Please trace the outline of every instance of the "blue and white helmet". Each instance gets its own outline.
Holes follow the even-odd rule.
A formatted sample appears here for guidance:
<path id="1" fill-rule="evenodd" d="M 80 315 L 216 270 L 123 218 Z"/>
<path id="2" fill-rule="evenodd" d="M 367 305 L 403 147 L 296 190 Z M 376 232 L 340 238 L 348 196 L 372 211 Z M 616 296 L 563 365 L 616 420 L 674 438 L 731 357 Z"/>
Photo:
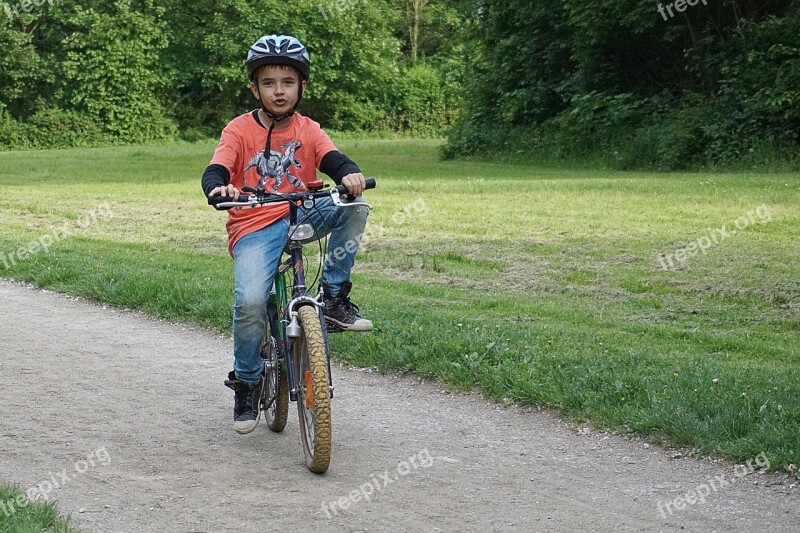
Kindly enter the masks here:
<path id="1" fill-rule="evenodd" d="M 305 46 L 294 36 L 278 35 L 266 35 L 257 40 L 250 48 L 246 61 L 246 67 L 248 78 L 252 81 L 255 73 L 264 65 L 288 65 L 297 69 L 304 80 L 308 80 L 310 72 L 310 56 Z"/>

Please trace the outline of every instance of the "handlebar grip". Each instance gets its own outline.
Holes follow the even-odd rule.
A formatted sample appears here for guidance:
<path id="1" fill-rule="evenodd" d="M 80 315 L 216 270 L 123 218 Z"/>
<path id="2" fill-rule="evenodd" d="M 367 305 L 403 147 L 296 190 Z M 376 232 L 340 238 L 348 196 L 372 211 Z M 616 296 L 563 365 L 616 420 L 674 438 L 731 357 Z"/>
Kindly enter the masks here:
<path id="1" fill-rule="evenodd" d="M 218 207 L 219 204 L 227 202 L 231 202 L 234 200 L 230 197 L 226 197 L 216 196 L 217 197 L 208 198 L 208 204 L 212 206 L 218 210 L 228 210 L 232 207 Z M 241 202 L 245 202 L 249 200 L 249 196 L 245 195 L 240 195 L 237 201 Z"/>
<path id="2" fill-rule="evenodd" d="M 367 178 L 365 181 L 365 190 L 372 189 L 376 188 L 376 182 L 375 178 Z M 335 188 L 339 193 L 343 195 L 348 193 L 347 189 L 344 185 L 340 185 Z"/>

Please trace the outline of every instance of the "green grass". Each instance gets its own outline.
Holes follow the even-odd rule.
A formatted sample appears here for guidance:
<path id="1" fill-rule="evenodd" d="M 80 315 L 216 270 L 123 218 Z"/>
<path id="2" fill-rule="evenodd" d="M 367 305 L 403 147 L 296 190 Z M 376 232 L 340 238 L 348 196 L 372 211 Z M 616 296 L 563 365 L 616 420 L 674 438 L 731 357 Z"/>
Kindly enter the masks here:
<path id="1" fill-rule="evenodd" d="M 460 388 L 476 387 L 498 401 L 551 406 L 573 420 L 590 419 L 596 427 L 635 434 L 651 440 L 745 461 L 763 452 L 777 470 L 800 463 L 800 190 L 798 174 L 648 174 L 475 162 L 438 161 L 438 141 L 396 140 L 345 140 L 338 144 L 380 183 L 366 198 L 375 206 L 369 225 L 376 231 L 357 261 L 354 298 L 377 327 L 372 334 L 337 336 L 331 341 L 336 356 L 354 364 L 415 371 Z M 188 320 L 217 330 L 230 331 L 232 276 L 224 229 L 224 216 L 205 206 L 198 180 L 214 149 L 211 143 L 164 146 L 0 153 L 0 222 L 0 251 L 7 253 L 51 231 L 50 225 L 67 224 L 73 234 L 7 270 L 0 261 L 0 274 L 127 308 L 137 308 L 170 320 Z M 771 220 L 754 224 L 666 271 L 658 260 L 763 206 L 767 207 Z M 113 215 L 81 228 L 83 212 L 107 201 Z"/>
<path id="2" fill-rule="evenodd" d="M 18 487 L 0 483 L 0 530 L 4 533 L 72 533 L 77 531 L 70 526 L 69 521 L 60 517 L 54 503 L 41 501 L 29 501 L 24 491 Z"/>

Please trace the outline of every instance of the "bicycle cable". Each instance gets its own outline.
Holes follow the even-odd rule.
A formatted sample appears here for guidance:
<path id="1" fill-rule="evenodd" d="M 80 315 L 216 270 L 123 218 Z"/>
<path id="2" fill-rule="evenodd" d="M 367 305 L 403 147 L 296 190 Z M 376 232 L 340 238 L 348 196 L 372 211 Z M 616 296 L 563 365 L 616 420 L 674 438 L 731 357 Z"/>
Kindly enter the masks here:
<path id="1" fill-rule="evenodd" d="M 307 287 L 308 292 L 312 295 L 314 286 L 320 278 L 324 268 L 323 246 L 322 242 L 324 238 L 325 244 L 324 249 L 327 250 L 328 238 L 326 234 L 323 238 L 317 239 L 319 254 L 319 259 L 317 263 L 317 269 L 314 280 Z M 311 210 L 315 211 L 321 218 L 323 210 L 328 209 L 332 209 L 337 206 L 332 205 L 320 208 L 315 205 Z M 297 223 L 299 224 L 310 218 L 311 212 L 307 213 L 304 213 L 303 218 Z"/>

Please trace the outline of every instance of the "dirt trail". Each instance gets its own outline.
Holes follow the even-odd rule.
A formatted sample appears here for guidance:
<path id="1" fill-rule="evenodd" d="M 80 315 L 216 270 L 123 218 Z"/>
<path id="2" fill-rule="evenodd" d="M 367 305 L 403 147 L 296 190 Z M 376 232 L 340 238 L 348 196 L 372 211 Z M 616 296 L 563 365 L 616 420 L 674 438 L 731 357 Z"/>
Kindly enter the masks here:
<path id="1" fill-rule="evenodd" d="M 0 280 L 0 406 L 0 480 L 16 481 L 26 487 L 59 483 L 50 493 L 83 531 L 111 532 L 338 531 L 736 531 L 800 531 L 797 490 L 785 476 L 754 473 L 739 477 L 730 463 L 674 458 L 671 451 L 614 436 L 572 429 L 549 413 L 497 407 L 474 394 L 447 394 L 436 383 L 334 367 L 334 443 L 331 470 L 320 478 L 304 468 L 294 403 L 285 433 L 273 434 L 262 423 L 252 435 L 238 436 L 231 428 L 232 397 L 221 381 L 230 365 L 230 340 L 202 330 L 159 322 L 135 313 L 119 312 L 80 300 Z M 673 501 L 704 484 L 709 492 L 704 501 L 675 508 Z"/>

